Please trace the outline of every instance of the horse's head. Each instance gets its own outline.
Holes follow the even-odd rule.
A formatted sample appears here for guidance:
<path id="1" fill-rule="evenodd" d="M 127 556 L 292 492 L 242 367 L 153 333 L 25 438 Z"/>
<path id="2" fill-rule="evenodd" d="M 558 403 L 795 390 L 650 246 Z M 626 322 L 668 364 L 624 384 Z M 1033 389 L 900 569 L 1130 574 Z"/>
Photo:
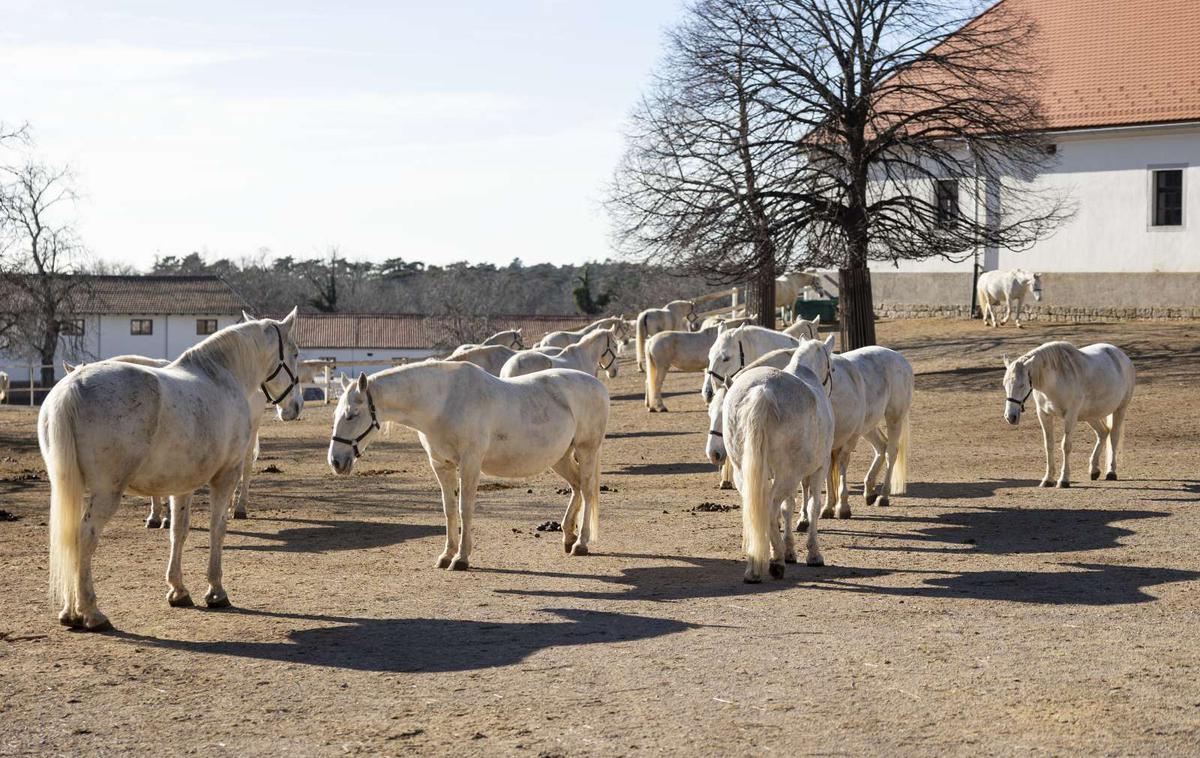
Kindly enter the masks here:
<path id="1" fill-rule="evenodd" d="M 725 384 L 746 365 L 744 347 L 740 340 L 740 328 L 720 331 L 709 353 L 709 360 L 702 389 L 702 396 L 706 402 L 712 402 L 717 384 Z"/>
<path id="2" fill-rule="evenodd" d="M 799 368 L 807 368 L 820 381 L 825 392 L 828 396 L 832 391 L 834 370 L 832 360 L 832 352 L 835 336 L 830 334 L 825 341 L 813 340 L 801 340 L 800 344 L 795 350 L 786 370 L 790 373 L 796 374 Z"/>
<path id="3" fill-rule="evenodd" d="M 709 432 L 706 442 L 705 450 L 707 459 L 715 465 L 719 466 L 723 465 L 727 456 L 727 452 L 723 434 L 723 403 L 727 391 L 725 385 L 720 385 L 715 391 L 713 399 L 708 408 L 709 422 Z"/>
<path id="4" fill-rule="evenodd" d="M 1027 364 L 1021 359 L 1010 362 L 1005 354 L 1003 358 L 1006 369 L 1003 385 L 1006 395 L 1004 417 L 1007 422 L 1012 425 L 1018 424 L 1022 413 L 1025 409 L 1025 404 L 1033 391 L 1030 374 Z"/>
<path id="5" fill-rule="evenodd" d="M 618 357 L 621 345 L 617 333 L 617 326 L 608 329 L 600 330 L 605 336 L 605 347 L 599 358 L 598 363 L 599 368 L 604 371 L 609 378 L 616 378 L 618 374 Z"/>
<path id="6" fill-rule="evenodd" d="M 381 429 L 366 373 L 360 375 L 356 382 L 342 381 L 343 392 L 335 412 L 328 456 L 328 462 L 335 473 L 341 475 L 350 473 L 357 458 L 362 456 L 369 444 L 372 432 Z"/>
<path id="7" fill-rule="evenodd" d="M 271 356 L 266 378 L 261 384 L 261 389 L 269 402 L 277 407 L 278 416 L 281 420 L 290 421 L 298 419 L 303 409 L 303 394 L 300 384 L 299 365 L 299 349 L 294 335 L 298 309 L 294 308 L 283 320 L 263 319 L 259 321 Z"/>

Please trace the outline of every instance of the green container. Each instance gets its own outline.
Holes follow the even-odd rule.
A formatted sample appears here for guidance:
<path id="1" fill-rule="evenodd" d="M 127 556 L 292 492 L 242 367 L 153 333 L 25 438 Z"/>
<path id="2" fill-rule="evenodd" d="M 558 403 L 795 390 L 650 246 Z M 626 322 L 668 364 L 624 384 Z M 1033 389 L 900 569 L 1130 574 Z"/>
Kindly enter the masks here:
<path id="1" fill-rule="evenodd" d="M 801 318 L 809 321 L 819 316 L 822 324 L 836 323 L 838 319 L 838 298 L 807 300 L 797 298 L 793 304 L 793 318 Z"/>

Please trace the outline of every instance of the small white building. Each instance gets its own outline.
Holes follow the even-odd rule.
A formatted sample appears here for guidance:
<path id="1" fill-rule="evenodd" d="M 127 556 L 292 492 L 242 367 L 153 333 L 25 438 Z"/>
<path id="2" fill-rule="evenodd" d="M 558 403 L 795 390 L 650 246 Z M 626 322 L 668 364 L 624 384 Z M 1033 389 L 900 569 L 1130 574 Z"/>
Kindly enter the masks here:
<path id="1" fill-rule="evenodd" d="M 1040 93 L 1057 164 L 1039 178 L 1040 185 L 1069 197 L 1076 207 L 1075 217 L 1027 251 L 979 250 L 977 258 L 981 270 L 1023 268 L 1044 273 L 1042 310 L 1103 308 L 1118 311 L 1106 315 L 1182 315 L 1200 314 L 1200 33 L 1200 2 L 1171 0 L 1004 0 L 1006 6 L 1031 16 L 1039 33 L 1029 52 L 1045 67 Z M 973 259 L 957 263 L 937 259 L 901 263 L 898 269 L 876 263 L 872 272 L 876 304 L 885 315 L 898 303 L 964 307 L 970 303 Z"/>
<path id="2" fill-rule="evenodd" d="M 96 276 L 89 278 L 88 286 L 79 289 L 73 309 L 77 315 L 63 322 L 56 367 L 56 377 L 62 377 L 61 361 L 80 362 L 100 360 L 128 354 L 171 359 L 216 331 L 239 321 L 243 309 L 248 308 L 246 301 L 218 276 Z M 0 370 L 6 371 L 15 382 L 28 381 L 29 369 L 40 364 L 37 354 L 0 354 Z"/>

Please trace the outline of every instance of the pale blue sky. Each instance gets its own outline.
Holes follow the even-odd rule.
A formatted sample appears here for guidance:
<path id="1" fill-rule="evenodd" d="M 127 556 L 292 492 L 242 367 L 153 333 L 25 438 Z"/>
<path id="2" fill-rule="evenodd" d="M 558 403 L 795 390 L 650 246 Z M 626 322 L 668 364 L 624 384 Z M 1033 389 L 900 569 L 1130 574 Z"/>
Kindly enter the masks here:
<path id="1" fill-rule="evenodd" d="M 147 266 L 155 256 L 200 250 L 210 257 L 239 257 L 265 246 L 278 254 L 310 256 L 335 243 L 351 258 L 456 261 L 580 262 L 609 255 L 608 227 L 599 200 L 622 147 L 621 128 L 660 53 L 663 30 L 678 17 L 683 0 L 447 0 L 440 2 L 205 2 L 50 3 L 2 0 L 4 23 L 0 30 L 0 122 L 30 122 L 42 157 L 74 166 L 83 195 L 78 209 L 83 240 L 100 258 Z"/>

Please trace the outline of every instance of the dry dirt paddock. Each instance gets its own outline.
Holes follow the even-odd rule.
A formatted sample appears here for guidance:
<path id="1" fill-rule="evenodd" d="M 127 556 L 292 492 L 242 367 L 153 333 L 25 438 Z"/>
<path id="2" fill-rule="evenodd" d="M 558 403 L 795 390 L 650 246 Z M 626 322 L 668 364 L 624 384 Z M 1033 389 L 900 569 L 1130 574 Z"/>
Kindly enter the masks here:
<path id="1" fill-rule="evenodd" d="M 266 423 L 249 520 L 231 523 L 225 579 L 234 609 L 171 609 L 165 601 L 166 534 L 143 528 L 143 502 L 130 499 L 101 540 L 96 572 L 100 602 L 118 631 L 94 636 L 60 629 L 44 592 L 47 492 L 28 408 L 0 408 L 0 506 L 20 519 L 0 524 L 0 754 L 399 754 L 403 753 L 553 755 L 651 753 L 734 754 L 1195 754 L 1200 743 L 1200 598 L 1197 364 L 1200 324 L 1041 325 L 985 331 L 977 322 L 911 321 L 880 324 L 880 342 L 903 350 L 917 370 L 910 494 L 886 509 L 855 503 L 853 519 L 822 522 L 825 568 L 789 567 L 786 579 L 743 586 L 739 511 L 696 512 L 701 503 L 735 504 L 701 454 L 707 428 L 696 375 L 671 375 L 666 415 L 647 415 L 631 363 L 612 385 L 613 413 L 604 453 L 601 539 L 590 557 L 565 557 L 556 535 L 534 531 L 566 505 L 553 474 L 517 483 L 487 480 L 482 488 L 472 567 L 466 574 L 434 570 L 444 531 L 434 479 L 407 429 L 375 443 L 350 477 L 335 478 L 324 463 L 331 411 L 315 405 L 296 424 Z M 1017 354 L 1050 338 L 1114 342 L 1129 351 L 1140 373 L 1119 482 L 1086 481 L 1090 432 L 1077 431 L 1073 490 L 1038 489 L 1043 454 L 1035 418 L 1014 429 L 1002 422 L 1001 351 Z M 208 537 L 200 513 L 185 556 L 185 579 L 200 597 Z M 858 455 L 852 476 L 860 482 L 866 457 Z"/>

